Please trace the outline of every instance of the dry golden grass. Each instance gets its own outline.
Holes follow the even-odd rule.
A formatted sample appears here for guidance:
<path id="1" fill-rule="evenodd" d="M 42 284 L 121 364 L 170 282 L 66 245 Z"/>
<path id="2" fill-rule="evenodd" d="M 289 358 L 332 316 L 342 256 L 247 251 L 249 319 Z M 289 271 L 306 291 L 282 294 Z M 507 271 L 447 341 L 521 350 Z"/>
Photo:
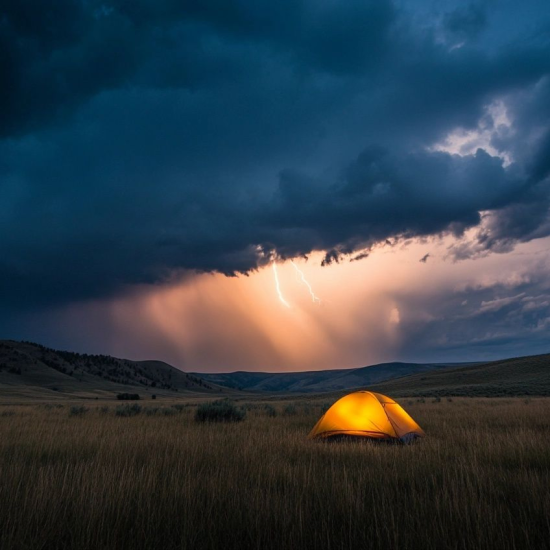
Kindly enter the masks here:
<path id="1" fill-rule="evenodd" d="M 131 417 L 115 417 L 113 404 L 107 413 L 93 407 L 82 416 L 70 416 L 68 407 L 0 407 L 0 547 L 4 549 L 209 549 L 301 549 L 305 548 L 356 549 L 503 549 L 546 548 L 550 537 L 550 446 L 549 437 L 550 399 L 458 399 L 436 403 L 401 402 L 428 433 L 428 437 L 411 446 L 307 441 L 306 436 L 320 414 L 320 405 L 296 403 L 297 414 L 282 415 L 285 404 L 276 405 L 280 413 L 273 419 L 258 402 L 241 424 L 196 424 L 189 408 L 170 416 L 141 414 Z"/>

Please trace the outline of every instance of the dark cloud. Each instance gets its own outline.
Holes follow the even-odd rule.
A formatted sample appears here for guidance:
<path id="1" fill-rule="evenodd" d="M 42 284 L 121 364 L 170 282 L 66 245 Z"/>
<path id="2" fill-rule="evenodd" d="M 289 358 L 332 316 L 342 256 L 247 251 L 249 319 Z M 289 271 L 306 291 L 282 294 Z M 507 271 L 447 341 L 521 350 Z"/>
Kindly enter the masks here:
<path id="1" fill-rule="evenodd" d="M 360 260 L 368 258 L 370 254 L 367 252 L 359 252 L 361 253 L 357 254 L 350 259 L 350 261 L 360 261 Z"/>
<path id="2" fill-rule="evenodd" d="M 483 30 L 487 23 L 486 6 L 481 3 L 479 4 L 471 4 L 460 7 L 445 15 L 444 22 L 444 26 L 445 30 L 453 34 L 457 39 L 462 40 L 474 37 Z"/>
<path id="3" fill-rule="evenodd" d="M 550 235 L 550 165 L 548 161 L 550 154 L 550 78 L 544 77 L 532 89 L 509 97 L 509 104 L 515 120 L 512 130 L 492 139 L 492 145 L 500 151 L 509 151 L 513 157 L 523 162 L 522 170 L 523 190 L 504 206 L 484 213 L 483 221 L 473 241 L 459 242 L 452 246 L 451 255 L 457 260 L 486 254 L 490 252 L 510 252 L 518 242 L 525 242 Z"/>
<path id="4" fill-rule="evenodd" d="M 437 292 L 430 296 L 408 296 L 399 303 L 401 322 L 401 340 L 399 346 L 408 357 L 414 356 L 420 360 L 431 360 L 447 355 L 453 355 L 459 360 L 487 360 L 527 354 L 549 353 L 548 335 L 550 328 L 550 289 L 547 276 L 548 269 L 547 260 L 536 266 L 530 266 L 528 273 L 510 272 L 510 279 L 467 286 L 443 293 Z"/>
<path id="5" fill-rule="evenodd" d="M 457 236 L 483 221 L 476 243 L 461 244 L 463 257 L 489 250 L 502 251 L 519 242 L 548 234 L 548 181 L 550 44 L 547 35 L 549 10 L 540 12 L 533 24 L 486 47 L 483 37 L 494 30 L 492 5 L 457 6 L 443 16 L 443 27 L 435 13 L 421 22 L 394 2 L 261 2 L 89 1 L 64 0 L 55 3 L 4 1 L 0 17 L 0 79 L 11 84 L 0 91 L 0 232 L 0 298 L 4 304 L 33 306 L 113 294 L 128 284 L 161 281 L 181 270 L 218 271 L 229 275 L 251 271 L 274 256 L 289 257 L 324 250 L 326 265 L 348 255 L 363 257 L 374 244 L 449 232 Z M 432 149 L 456 128 L 475 129 L 495 100 L 505 101 L 513 123 L 508 133 L 493 131 L 492 149 L 511 154 L 510 166 L 485 148 L 460 156 Z M 451 42 L 438 36 L 442 29 L 454 37 Z M 457 36 L 467 43 L 454 49 Z"/>
<path id="6" fill-rule="evenodd" d="M 366 149 L 347 169 L 341 182 L 333 185 L 313 184 L 311 178 L 297 174 L 282 173 L 277 199 L 266 219 L 271 225 L 271 242 L 284 256 L 292 256 L 307 248 L 328 250 L 324 263 L 328 265 L 340 256 L 395 236 L 406 238 L 437 234 L 452 230 L 457 233 L 480 222 L 480 211 L 499 209 L 516 200 L 524 193 L 525 181 L 514 168 L 504 169 L 502 160 L 480 149 L 473 155 L 460 156 L 442 152 L 421 152 L 399 156 L 378 147 Z"/>
<path id="7" fill-rule="evenodd" d="M 2 4 L 0 15 L 0 44 L 4 53 L 0 67 L 0 80 L 10 85 L 3 86 L 0 98 L 1 136 L 20 135 L 43 125 L 63 122 L 81 105 L 101 91 L 131 87 L 164 89 L 203 90 L 224 82 L 250 78 L 262 62 L 272 56 L 281 56 L 283 62 L 296 64 L 297 70 L 319 70 L 337 73 L 357 72 L 382 62 L 389 40 L 388 34 L 395 15 L 394 9 L 389 1 L 367 3 L 353 2 L 344 8 L 330 2 L 318 7 L 313 3 L 282 1 L 273 6 L 268 3 L 204 1 L 198 2 L 147 1 L 61 0 L 46 4 L 42 2 L 9 0 Z M 262 50 L 255 64 L 250 58 L 256 48 Z"/>

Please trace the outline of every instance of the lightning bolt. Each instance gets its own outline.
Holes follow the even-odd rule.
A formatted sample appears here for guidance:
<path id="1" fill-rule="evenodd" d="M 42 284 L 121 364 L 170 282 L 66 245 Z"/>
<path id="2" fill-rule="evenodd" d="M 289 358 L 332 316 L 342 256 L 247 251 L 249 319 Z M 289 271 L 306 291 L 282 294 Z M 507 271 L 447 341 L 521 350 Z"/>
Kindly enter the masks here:
<path id="1" fill-rule="evenodd" d="M 291 259 L 291 264 L 292 264 L 296 271 L 296 273 L 304 284 L 307 287 L 313 302 L 321 303 L 321 299 L 315 294 L 310 284 L 305 277 L 304 273 L 300 270 L 296 264 Z"/>
<path id="2" fill-rule="evenodd" d="M 288 308 L 292 307 L 290 305 L 284 298 L 281 291 L 280 286 L 278 275 L 278 273 L 275 261 L 272 261 L 272 266 L 274 274 L 276 290 L 278 295 L 279 300 Z"/>

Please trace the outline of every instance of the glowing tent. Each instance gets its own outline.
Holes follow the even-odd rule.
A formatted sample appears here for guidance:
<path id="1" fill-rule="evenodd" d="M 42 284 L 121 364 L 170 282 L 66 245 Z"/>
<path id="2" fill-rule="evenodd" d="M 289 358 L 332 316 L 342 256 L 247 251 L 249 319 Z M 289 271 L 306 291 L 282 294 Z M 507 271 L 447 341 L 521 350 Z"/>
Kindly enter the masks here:
<path id="1" fill-rule="evenodd" d="M 366 391 L 359 391 L 350 394 L 335 402 L 320 419 L 309 434 L 309 438 L 328 438 L 338 436 L 351 436 L 378 439 L 407 441 L 425 435 L 420 427 L 400 405 L 390 398 L 378 393 Z"/>

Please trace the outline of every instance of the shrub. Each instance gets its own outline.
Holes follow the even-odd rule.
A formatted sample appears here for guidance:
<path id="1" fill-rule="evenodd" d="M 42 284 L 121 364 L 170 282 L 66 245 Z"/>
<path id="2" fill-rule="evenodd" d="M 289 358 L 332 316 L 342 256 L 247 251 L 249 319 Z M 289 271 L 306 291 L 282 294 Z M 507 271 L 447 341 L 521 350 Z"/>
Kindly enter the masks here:
<path id="1" fill-rule="evenodd" d="M 159 407 L 149 407 L 145 409 L 144 408 L 146 416 L 151 416 L 156 415 L 159 410 Z"/>
<path id="2" fill-rule="evenodd" d="M 277 410 L 272 406 L 268 404 L 266 404 L 264 408 L 265 412 L 268 417 L 276 417 L 277 415 Z"/>
<path id="3" fill-rule="evenodd" d="M 297 410 L 295 405 L 293 404 L 289 404 L 284 408 L 283 413 L 283 414 L 289 416 L 293 416 L 297 414 Z"/>
<path id="4" fill-rule="evenodd" d="M 236 406 L 229 400 L 225 399 L 207 403 L 205 403 L 198 406 L 195 415 L 195 420 L 199 422 L 236 422 L 241 421 L 245 418 L 246 414 L 245 410 Z"/>
<path id="5" fill-rule="evenodd" d="M 84 415 L 88 410 L 86 407 L 82 406 L 72 406 L 69 412 L 69 416 L 74 417 L 72 416 L 80 417 Z"/>
<path id="6" fill-rule="evenodd" d="M 157 399 L 156 398 L 156 394 L 153 394 L 152 397 L 153 400 Z"/>
<path id="7" fill-rule="evenodd" d="M 432 403 L 439 403 L 441 402 L 441 398 L 438 396 L 439 397 L 435 397 L 432 401 Z"/>
<path id="8" fill-rule="evenodd" d="M 332 404 L 326 403 L 322 405 L 321 409 L 321 413 L 324 414 L 327 412 L 331 405 Z"/>
<path id="9" fill-rule="evenodd" d="M 116 416 L 128 417 L 135 416 L 141 413 L 142 407 L 136 403 L 132 405 L 121 405 L 116 408 L 115 413 Z"/>
<path id="10" fill-rule="evenodd" d="M 110 410 L 108 406 L 103 406 L 100 408 L 100 412 L 103 414 L 107 414 L 109 411 Z"/>
<path id="11" fill-rule="evenodd" d="M 162 407 L 164 408 L 160 409 L 160 413 L 165 416 L 172 416 L 176 414 L 177 414 L 177 412 L 174 408 L 168 407 Z"/>
<path id="12" fill-rule="evenodd" d="M 183 412 L 185 408 L 185 405 L 181 404 L 174 404 L 176 405 L 172 405 L 172 408 L 179 412 Z"/>
<path id="13" fill-rule="evenodd" d="M 139 400 L 140 398 L 139 394 L 119 393 L 121 394 L 117 394 L 117 399 L 120 400 Z"/>

